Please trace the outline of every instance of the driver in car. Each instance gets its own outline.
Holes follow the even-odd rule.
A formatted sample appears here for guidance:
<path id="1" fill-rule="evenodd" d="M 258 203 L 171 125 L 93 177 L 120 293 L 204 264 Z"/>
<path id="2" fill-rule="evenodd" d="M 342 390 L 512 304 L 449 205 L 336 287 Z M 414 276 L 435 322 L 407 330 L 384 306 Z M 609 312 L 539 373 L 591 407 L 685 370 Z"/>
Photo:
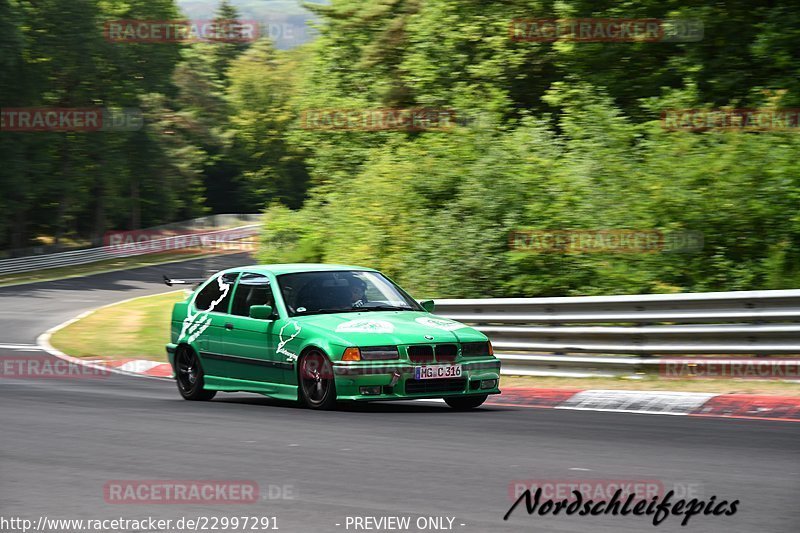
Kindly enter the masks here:
<path id="1" fill-rule="evenodd" d="M 367 284 L 363 280 L 354 277 L 349 280 L 351 307 L 363 307 L 367 300 L 366 297 Z"/>

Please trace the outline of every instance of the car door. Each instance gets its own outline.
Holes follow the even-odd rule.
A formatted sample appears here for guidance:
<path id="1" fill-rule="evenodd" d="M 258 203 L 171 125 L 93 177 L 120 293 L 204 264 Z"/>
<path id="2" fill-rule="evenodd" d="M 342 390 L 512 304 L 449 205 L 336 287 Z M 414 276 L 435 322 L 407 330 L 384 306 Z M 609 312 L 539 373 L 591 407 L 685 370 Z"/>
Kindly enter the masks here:
<path id="1" fill-rule="evenodd" d="M 250 318 L 249 313 L 250 307 L 254 305 L 269 305 L 275 310 L 275 300 L 271 283 L 268 277 L 262 274 L 244 272 L 240 278 L 234 293 L 229 319 L 223 332 L 224 345 L 223 349 L 230 362 L 231 376 L 237 379 L 266 383 L 281 384 L 285 383 L 287 371 L 292 365 L 286 363 L 285 358 L 277 353 L 278 337 L 276 327 L 277 311 L 274 311 L 274 319 L 264 320 Z"/>
<path id="2" fill-rule="evenodd" d="M 205 374 L 213 376 L 227 376 L 229 372 L 227 362 L 219 356 L 224 353 L 223 340 L 223 334 L 224 328 L 230 316 L 228 312 L 233 291 L 239 272 L 230 272 L 216 276 L 197 293 L 191 305 L 191 323 L 187 330 L 187 334 L 194 339 L 193 345 L 198 349 L 201 361 Z"/>

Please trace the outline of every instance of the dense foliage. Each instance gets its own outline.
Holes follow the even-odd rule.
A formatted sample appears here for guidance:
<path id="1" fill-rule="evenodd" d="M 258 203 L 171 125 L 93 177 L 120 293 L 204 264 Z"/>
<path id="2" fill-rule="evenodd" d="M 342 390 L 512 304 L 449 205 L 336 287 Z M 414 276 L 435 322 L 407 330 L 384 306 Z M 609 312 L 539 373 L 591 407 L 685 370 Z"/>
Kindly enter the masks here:
<path id="1" fill-rule="evenodd" d="M 673 108 L 800 107 L 800 11 L 788 2 L 597 1 L 335 0 L 328 5 L 308 5 L 319 17 L 318 39 L 291 50 L 277 50 L 267 39 L 248 46 L 216 43 L 185 45 L 111 44 L 89 28 L 105 18 L 165 18 L 176 9 L 171 1 L 4 0 L 0 7 L 3 106 L 85 105 L 88 101 L 144 108 L 148 121 L 142 132 L 110 134 L 1 133 L 0 243 L 24 246 L 36 234 L 96 235 L 110 227 L 130 228 L 185 218 L 206 211 L 265 211 L 262 262 L 319 261 L 368 265 L 380 268 L 420 296 L 516 296 L 789 288 L 800 282 L 800 137 L 797 132 L 665 131 L 660 120 L 662 110 Z M 683 43 L 575 43 L 515 42 L 508 37 L 511 18 L 590 17 L 700 19 L 704 24 L 703 40 Z M 518 229 L 620 228 L 702 232 L 703 249 L 692 253 L 533 253 L 509 249 L 509 232 Z M 306 128 L 301 118 L 310 110 L 406 108 L 452 108 L 460 118 L 458 126 L 444 131 L 320 131 Z M 226 3 L 219 12 L 232 17 L 236 10 Z M 72 22 L 54 27 L 52 17 Z M 83 24 L 87 37 L 73 37 Z"/>
<path id="2" fill-rule="evenodd" d="M 302 211 L 273 204 L 266 215 L 263 261 L 330 261 L 378 266 L 420 294 L 451 296 L 598 294 L 796 287 L 800 273 L 800 170 L 798 133 L 668 132 L 661 127 L 660 111 L 670 108 L 799 106 L 800 61 L 792 48 L 797 42 L 798 12 L 786 6 L 736 2 L 710 7 L 701 2 L 606 2 L 484 2 L 407 0 L 390 2 L 337 1 L 318 11 L 324 20 L 320 37 L 301 56 L 286 56 L 282 61 L 298 63 L 291 107 L 295 112 L 319 108 L 375 108 L 426 106 L 452 108 L 472 120 L 450 132 L 317 132 L 288 127 L 282 137 L 305 150 L 312 188 Z M 705 24 L 704 40 L 690 43 L 565 43 L 511 42 L 507 23 L 513 18 L 558 16 L 697 18 Z M 696 253 L 600 254 L 536 254 L 508 249 L 508 234 L 517 228 L 651 228 L 666 231 L 697 231 L 704 235 L 704 248 Z"/>

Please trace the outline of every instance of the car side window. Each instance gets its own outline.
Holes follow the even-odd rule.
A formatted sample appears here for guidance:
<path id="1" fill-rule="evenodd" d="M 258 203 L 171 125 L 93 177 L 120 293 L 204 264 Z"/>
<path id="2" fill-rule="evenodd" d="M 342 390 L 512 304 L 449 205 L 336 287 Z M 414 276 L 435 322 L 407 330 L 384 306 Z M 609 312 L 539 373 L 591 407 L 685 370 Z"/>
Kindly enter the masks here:
<path id="1" fill-rule="evenodd" d="M 240 279 L 233 299 L 232 314 L 242 316 L 249 316 L 250 307 L 254 305 L 269 305 L 275 308 L 275 304 L 271 285 L 269 280 L 264 274 L 248 273 L 244 273 Z"/>
<path id="2" fill-rule="evenodd" d="M 227 313 L 233 287 L 239 272 L 235 273 L 227 273 L 216 277 L 201 290 L 197 295 L 194 302 L 195 307 L 200 310 L 205 310 L 223 313 Z"/>

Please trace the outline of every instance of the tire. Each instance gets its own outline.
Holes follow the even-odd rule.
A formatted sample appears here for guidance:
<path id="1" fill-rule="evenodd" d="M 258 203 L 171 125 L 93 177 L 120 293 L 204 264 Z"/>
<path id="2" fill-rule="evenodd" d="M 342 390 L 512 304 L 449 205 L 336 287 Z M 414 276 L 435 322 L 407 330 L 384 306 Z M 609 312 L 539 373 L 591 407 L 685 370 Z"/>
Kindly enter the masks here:
<path id="1" fill-rule="evenodd" d="M 175 358 L 175 363 L 176 381 L 179 392 L 184 399 L 192 401 L 207 401 L 212 399 L 216 395 L 216 391 L 204 389 L 204 384 L 203 371 L 199 359 L 193 349 L 183 346 L 176 351 Z"/>
<path id="2" fill-rule="evenodd" d="M 330 361 L 325 354 L 317 350 L 311 350 L 300 357 L 298 367 L 298 381 L 299 397 L 301 404 L 316 410 L 332 410 L 337 408 L 335 382 Z"/>
<path id="3" fill-rule="evenodd" d="M 450 397 L 444 398 L 445 402 L 451 407 L 457 410 L 468 410 L 476 408 L 483 404 L 489 396 L 487 395 L 480 395 L 474 396 L 468 396 Z"/>

